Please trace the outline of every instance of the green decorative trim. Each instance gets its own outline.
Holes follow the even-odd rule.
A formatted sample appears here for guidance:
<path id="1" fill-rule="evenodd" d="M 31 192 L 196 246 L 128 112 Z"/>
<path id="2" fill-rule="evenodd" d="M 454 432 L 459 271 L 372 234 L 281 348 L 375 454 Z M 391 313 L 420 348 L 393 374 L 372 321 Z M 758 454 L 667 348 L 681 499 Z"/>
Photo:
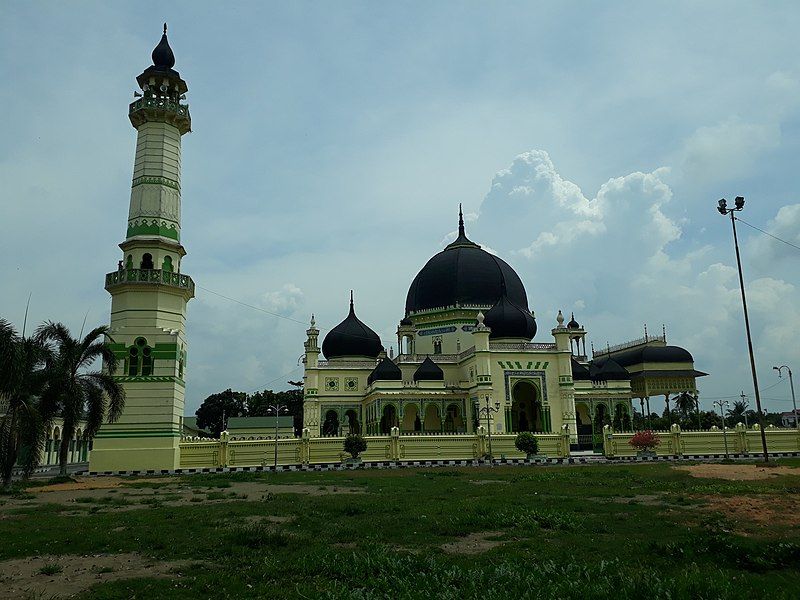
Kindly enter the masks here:
<path id="1" fill-rule="evenodd" d="M 152 184 L 163 185 L 174 189 L 180 192 L 180 183 L 174 180 L 162 177 L 149 177 L 144 176 L 133 179 L 132 184 L 132 188 L 145 184 Z"/>
<path id="2" fill-rule="evenodd" d="M 345 390 L 350 391 L 358 391 L 358 377 L 344 377 L 344 386 Z"/>
<path id="3" fill-rule="evenodd" d="M 157 235 L 178 241 L 180 240 L 180 235 L 179 228 L 173 223 L 169 223 L 164 220 L 160 220 L 154 219 L 150 222 L 143 220 L 141 222 L 135 221 L 129 222 L 127 230 L 127 239 L 139 235 Z"/>
<path id="4" fill-rule="evenodd" d="M 305 396 L 316 396 L 318 393 L 318 389 L 316 388 L 309 388 L 305 390 Z"/>
<path id="5" fill-rule="evenodd" d="M 132 376 L 120 375 L 118 376 L 113 376 L 115 380 L 121 383 L 142 383 L 165 382 L 173 382 L 179 384 L 177 385 L 185 386 L 185 381 L 175 376 Z"/>
<path id="6" fill-rule="evenodd" d="M 339 391 L 339 377 L 325 377 L 325 387 L 326 391 Z"/>
<path id="7" fill-rule="evenodd" d="M 116 430 L 105 430 L 101 428 L 94 438 L 122 438 L 165 437 L 179 437 L 183 434 L 178 429 L 142 430 Z"/>

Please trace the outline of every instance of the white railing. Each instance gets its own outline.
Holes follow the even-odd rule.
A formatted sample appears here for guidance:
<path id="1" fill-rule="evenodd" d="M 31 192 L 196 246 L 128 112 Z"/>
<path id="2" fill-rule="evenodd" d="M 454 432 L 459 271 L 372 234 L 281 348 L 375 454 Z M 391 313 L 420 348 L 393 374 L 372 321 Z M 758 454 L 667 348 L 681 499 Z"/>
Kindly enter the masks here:
<path id="1" fill-rule="evenodd" d="M 544 343 L 522 342 L 490 342 L 490 350 L 495 351 L 519 351 L 542 350 L 553 350 L 557 347 L 555 343 Z"/>

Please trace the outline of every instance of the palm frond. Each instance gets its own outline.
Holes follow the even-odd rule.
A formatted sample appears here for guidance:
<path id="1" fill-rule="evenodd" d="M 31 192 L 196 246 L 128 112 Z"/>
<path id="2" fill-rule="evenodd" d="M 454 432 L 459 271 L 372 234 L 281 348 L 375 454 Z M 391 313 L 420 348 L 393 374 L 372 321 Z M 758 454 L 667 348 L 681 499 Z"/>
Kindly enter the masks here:
<path id="1" fill-rule="evenodd" d="M 108 400 L 106 407 L 108 421 L 112 422 L 116 421 L 124 410 L 125 400 L 125 390 L 111 375 L 101 372 L 94 372 L 83 375 L 89 380 L 104 393 Z"/>

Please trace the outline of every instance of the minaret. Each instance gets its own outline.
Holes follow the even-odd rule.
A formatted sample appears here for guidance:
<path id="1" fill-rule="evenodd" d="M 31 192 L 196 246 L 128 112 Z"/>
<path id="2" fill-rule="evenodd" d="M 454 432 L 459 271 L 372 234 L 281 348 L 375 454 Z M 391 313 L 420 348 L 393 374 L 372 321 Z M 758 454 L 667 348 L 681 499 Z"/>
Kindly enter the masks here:
<path id="1" fill-rule="evenodd" d="M 106 275 L 104 288 L 112 295 L 111 318 L 112 347 L 121 361 L 115 378 L 122 383 L 126 393 L 125 411 L 117 422 L 103 425 L 95 439 L 90 461 L 91 472 L 176 469 L 180 466 L 179 446 L 183 418 L 186 357 L 185 323 L 187 302 L 194 296 L 194 283 L 188 275 L 181 273 L 181 260 L 186 253 L 180 241 L 181 195 L 181 136 L 192 129 L 188 106 L 183 103 L 188 87 L 174 68 L 175 58 L 167 39 L 167 27 L 164 23 L 164 32 L 152 55 L 153 64 L 136 78 L 141 90 L 129 107 L 129 118 L 137 133 L 137 139 L 126 238 L 119 246 L 123 254 L 116 270 Z"/>

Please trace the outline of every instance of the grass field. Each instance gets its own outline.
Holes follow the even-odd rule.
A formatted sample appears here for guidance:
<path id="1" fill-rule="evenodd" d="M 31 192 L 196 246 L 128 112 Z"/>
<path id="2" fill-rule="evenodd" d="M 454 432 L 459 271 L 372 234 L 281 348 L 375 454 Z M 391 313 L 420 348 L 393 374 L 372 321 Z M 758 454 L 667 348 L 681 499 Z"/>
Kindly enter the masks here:
<path id="1" fill-rule="evenodd" d="M 784 469 L 758 469 L 751 465 L 723 465 L 727 472 L 704 477 L 664 465 L 371 470 L 326 473 L 232 474 L 133 480 L 97 479 L 18 489 L 0 498 L 0 598 L 48 598 L 75 593 L 85 598 L 518 598 L 800 598 L 800 467 L 800 461 L 784 461 Z"/>

